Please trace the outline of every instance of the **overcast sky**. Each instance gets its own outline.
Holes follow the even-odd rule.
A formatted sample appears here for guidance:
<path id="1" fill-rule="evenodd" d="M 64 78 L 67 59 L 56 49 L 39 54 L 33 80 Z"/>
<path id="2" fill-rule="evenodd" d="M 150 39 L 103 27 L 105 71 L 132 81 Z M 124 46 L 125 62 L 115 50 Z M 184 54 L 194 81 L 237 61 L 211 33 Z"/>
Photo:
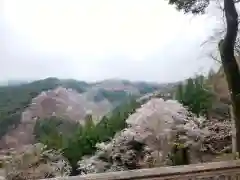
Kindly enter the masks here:
<path id="1" fill-rule="evenodd" d="M 93 81 L 111 78 L 119 78 L 133 80 L 141 80 L 163 82 L 180 80 L 202 71 L 206 71 L 213 66 L 213 62 L 209 58 L 204 58 L 203 53 L 207 50 L 199 46 L 208 36 L 212 34 L 212 30 L 216 25 L 216 19 L 206 16 L 192 17 L 176 11 L 173 6 L 169 6 L 165 0 L 0 0 L 0 24 L 0 80 L 19 79 L 37 79 L 52 76 L 63 78 L 73 78 L 81 80 Z"/>

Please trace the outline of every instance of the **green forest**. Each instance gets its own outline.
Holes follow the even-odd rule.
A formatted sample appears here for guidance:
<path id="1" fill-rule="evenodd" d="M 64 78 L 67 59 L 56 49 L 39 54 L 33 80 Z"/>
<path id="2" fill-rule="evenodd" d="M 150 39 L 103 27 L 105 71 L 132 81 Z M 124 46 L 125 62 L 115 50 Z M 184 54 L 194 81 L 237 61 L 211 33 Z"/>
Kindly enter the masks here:
<path id="1" fill-rule="evenodd" d="M 190 78 L 185 81 L 187 82 L 181 83 L 179 84 L 176 89 L 176 93 L 175 98 L 181 103 L 187 107 L 190 111 L 198 116 L 202 115 L 204 116 L 208 116 L 208 111 L 211 109 L 214 98 L 212 91 L 207 83 L 207 78 L 203 76 L 197 76 L 194 78 Z"/>

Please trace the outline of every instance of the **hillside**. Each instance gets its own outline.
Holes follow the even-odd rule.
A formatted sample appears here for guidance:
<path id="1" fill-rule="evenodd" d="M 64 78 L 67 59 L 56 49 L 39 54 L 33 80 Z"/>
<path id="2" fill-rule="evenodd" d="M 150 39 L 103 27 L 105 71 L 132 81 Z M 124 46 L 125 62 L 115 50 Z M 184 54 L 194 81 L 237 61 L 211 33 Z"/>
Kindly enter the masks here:
<path id="1" fill-rule="evenodd" d="M 101 83 L 84 83 L 84 88 L 75 82 L 70 84 L 85 90 L 78 91 L 65 84 L 67 80 L 59 80 L 56 87 L 48 90 L 42 91 L 36 96 L 32 98 L 30 103 L 20 112 L 21 118 L 18 124 L 7 129 L 1 140 L 1 150 L 0 154 L 5 155 L 12 151 L 6 149 L 13 148 L 13 152 L 17 152 L 22 149 L 23 145 L 39 143 L 46 145 L 47 150 L 60 150 L 66 162 L 71 168 L 66 174 L 73 175 L 154 167 L 166 165 L 177 165 L 218 160 L 225 153 L 231 152 L 231 124 L 228 118 L 217 113 L 218 116 L 212 116 L 212 112 L 216 110 L 211 106 L 215 99 L 205 96 L 212 92 L 208 87 L 208 79 L 211 85 L 212 79 L 199 76 L 194 78 L 190 78 L 185 82 L 160 85 L 156 85 L 148 83 L 123 81 L 119 80 L 108 80 Z M 24 173 L 28 176 L 29 169 L 27 165 L 27 168 L 16 171 L 17 175 Z M 40 162 L 37 167 L 40 171 L 42 165 Z M 40 173 L 41 177 L 45 177 L 44 173 Z M 168 100 L 176 97 L 177 100 Z M 32 164 L 26 161 L 28 166 Z M 215 78 L 218 74 L 213 74 Z M 48 167 L 45 171 L 50 171 Z M 51 165 L 50 161 L 47 165 Z"/>
<path id="2" fill-rule="evenodd" d="M 66 80 L 63 80 L 55 78 L 49 78 L 41 80 L 30 82 L 16 85 L 4 86 L 0 87 L 0 127 L 1 125 L 0 135 L 1 139 L 0 144 L 0 148 L 6 148 L 17 147 L 23 144 L 32 143 L 34 140 L 33 131 L 36 121 L 53 116 L 55 116 L 79 123 L 84 123 L 85 116 L 90 113 L 92 114 L 94 120 L 98 120 L 104 115 L 111 111 L 115 107 L 119 105 L 130 97 L 139 97 L 147 93 L 150 93 L 162 87 L 158 84 L 133 82 L 122 80 L 107 80 L 96 83 L 90 83 L 70 79 Z"/>

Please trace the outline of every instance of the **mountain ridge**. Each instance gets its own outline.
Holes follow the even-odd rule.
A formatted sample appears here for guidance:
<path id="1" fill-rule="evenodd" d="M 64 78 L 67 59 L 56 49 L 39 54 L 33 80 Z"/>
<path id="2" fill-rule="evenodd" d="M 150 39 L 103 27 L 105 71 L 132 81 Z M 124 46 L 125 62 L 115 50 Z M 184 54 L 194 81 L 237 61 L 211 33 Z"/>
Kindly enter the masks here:
<path id="1" fill-rule="evenodd" d="M 93 118 L 97 120 L 131 97 L 140 97 L 145 94 L 153 92 L 162 88 L 162 85 L 158 84 L 149 84 L 146 82 L 133 82 L 126 80 L 107 80 L 96 83 L 89 83 L 72 79 L 60 79 L 52 77 L 35 81 L 28 83 L 18 84 L 0 87 L 0 125 L 2 129 L 0 133 L 0 148 L 10 148 L 15 147 L 33 142 L 33 131 L 36 120 L 47 118 L 53 116 L 57 116 L 80 123 L 84 121 L 84 117 L 88 114 L 92 114 Z M 17 114 L 14 117 L 13 114 Z"/>

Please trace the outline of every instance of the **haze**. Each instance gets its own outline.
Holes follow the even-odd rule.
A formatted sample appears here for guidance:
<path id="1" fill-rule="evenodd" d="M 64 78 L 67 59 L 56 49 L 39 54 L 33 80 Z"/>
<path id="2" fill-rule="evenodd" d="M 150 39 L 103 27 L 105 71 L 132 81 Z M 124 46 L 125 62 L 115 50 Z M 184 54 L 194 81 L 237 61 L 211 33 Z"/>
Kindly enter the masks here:
<path id="1" fill-rule="evenodd" d="M 162 82 L 170 82 L 180 80 L 188 77 L 200 72 L 207 72 L 214 64 L 210 59 L 203 56 L 206 50 L 199 45 L 206 40 L 208 36 L 212 34 L 212 29 L 216 26 L 214 18 L 210 18 L 206 15 L 194 17 L 178 12 L 164 0 L 44 0 L 0 0 L 0 6 L 1 10 L 0 19 L 0 81 L 17 79 L 20 80 L 29 80 L 49 77 L 70 78 L 89 81 L 95 81 L 104 79 L 115 78 L 134 80 L 140 80 Z"/>

